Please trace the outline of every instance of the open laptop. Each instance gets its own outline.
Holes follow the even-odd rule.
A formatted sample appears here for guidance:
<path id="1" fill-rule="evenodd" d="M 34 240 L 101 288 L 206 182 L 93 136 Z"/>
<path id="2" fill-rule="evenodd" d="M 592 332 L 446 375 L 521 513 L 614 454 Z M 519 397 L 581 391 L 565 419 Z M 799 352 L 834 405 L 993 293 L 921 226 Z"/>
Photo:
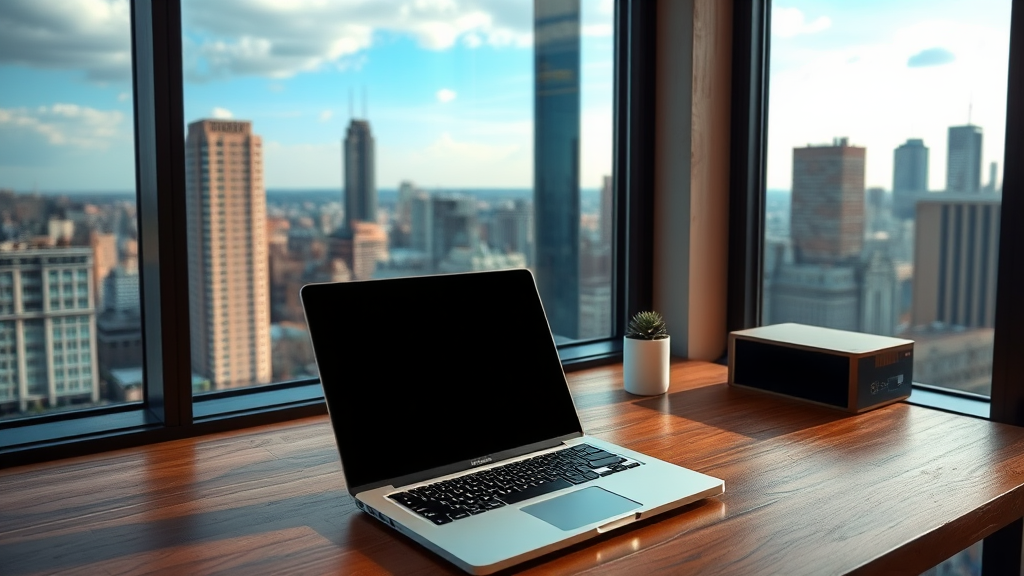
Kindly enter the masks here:
<path id="1" fill-rule="evenodd" d="M 307 285 L 301 289 L 301 298 L 348 489 L 359 508 L 471 573 L 487 574 L 648 517 L 723 492 L 725 482 L 586 435 L 579 420 L 531 271 L 516 270 Z"/>

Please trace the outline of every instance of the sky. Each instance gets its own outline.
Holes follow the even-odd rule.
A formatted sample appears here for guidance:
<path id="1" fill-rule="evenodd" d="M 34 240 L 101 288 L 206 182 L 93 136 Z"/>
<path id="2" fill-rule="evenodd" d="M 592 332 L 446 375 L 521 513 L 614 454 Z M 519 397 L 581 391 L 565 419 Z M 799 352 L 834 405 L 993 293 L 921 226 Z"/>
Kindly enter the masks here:
<path id="1" fill-rule="evenodd" d="M 207 117 L 249 120 L 263 141 L 266 188 L 340 188 L 342 184 L 342 140 L 351 117 L 368 118 L 376 143 L 377 187 L 395 188 L 406 179 L 426 188 L 532 188 L 533 179 L 533 3 L 516 0 L 358 0 L 340 3 L 321 0 L 183 0 L 184 115 L 187 123 Z M 48 191 L 132 190 L 134 186 L 129 11 L 127 0 L 6 0 L 0 4 L 0 138 L 0 188 Z M 596 189 L 612 167 L 613 0 L 581 0 L 581 186 Z"/>
<path id="2" fill-rule="evenodd" d="M 341 188 L 341 140 L 352 115 L 369 118 L 376 142 L 378 188 L 395 188 L 405 179 L 427 188 L 532 187 L 533 119 L 532 3 L 522 0 L 216 0 L 183 0 L 185 121 L 214 117 L 249 120 L 264 142 L 267 188 Z M 971 122 L 983 128 L 983 179 L 992 160 L 1002 165 L 1010 0 L 807 0 L 777 1 L 772 10 L 767 188 L 790 188 L 793 148 L 844 137 L 867 150 L 866 185 L 892 188 L 892 151 L 909 138 L 922 138 L 930 150 L 930 188 L 944 189 L 947 127 Z M 3 0 L 0 13 L 0 187 L 24 191 L 114 191 L 134 188 L 129 16 L 127 0 Z M 581 186 L 596 189 L 612 165 L 612 0 L 582 0 Z"/>
<path id="3" fill-rule="evenodd" d="M 1001 176 L 1003 160 L 1009 40 L 1010 0 L 885 0 L 779 1 L 773 5 L 770 62 L 767 187 L 774 190 L 791 188 L 793 147 L 831 143 L 835 137 L 848 137 L 851 145 L 866 147 L 866 186 L 892 190 L 893 151 L 909 138 L 921 138 L 929 149 L 929 189 L 945 189 L 948 127 L 972 123 L 983 128 L 982 184 L 988 183 L 989 163 L 997 160 Z"/>

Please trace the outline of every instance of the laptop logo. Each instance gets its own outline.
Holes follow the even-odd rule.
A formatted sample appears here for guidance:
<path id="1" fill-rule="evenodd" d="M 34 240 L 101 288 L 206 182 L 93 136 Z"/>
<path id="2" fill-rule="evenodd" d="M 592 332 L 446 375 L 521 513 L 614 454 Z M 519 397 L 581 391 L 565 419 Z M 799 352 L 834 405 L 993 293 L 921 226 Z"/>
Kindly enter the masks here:
<path id="1" fill-rule="evenodd" d="M 478 466 L 492 462 L 492 458 L 488 456 L 487 457 L 479 458 L 471 461 L 470 463 L 472 467 Z"/>

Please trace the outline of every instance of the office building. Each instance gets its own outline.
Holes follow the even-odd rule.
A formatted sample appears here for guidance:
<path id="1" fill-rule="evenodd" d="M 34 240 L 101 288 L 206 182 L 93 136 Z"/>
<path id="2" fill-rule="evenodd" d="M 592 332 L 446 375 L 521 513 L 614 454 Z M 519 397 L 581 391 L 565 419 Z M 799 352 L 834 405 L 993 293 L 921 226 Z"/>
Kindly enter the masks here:
<path id="1" fill-rule="evenodd" d="M 577 338 L 579 325 L 579 212 L 580 64 L 580 0 L 534 0 L 535 47 L 534 170 L 535 271 L 539 291 L 547 311 L 552 331 L 560 337 Z"/>
<path id="2" fill-rule="evenodd" d="M 388 237 L 387 233 L 382 225 L 371 222 L 353 221 L 350 228 L 342 230 L 329 238 L 329 258 L 343 261 L 351 272 L 353 280 L 366 280 L 372 278 L 379 262 L 387 260 L 388 254 Z"/>
<path id="3" fill-rule="evenodd" d="M 97 363 L 92 248 L 86 247 L 35 248 L 10 243 L 0 246 L 0 414 L 55 407 L 79 403 L 93 403 L 99 400 L 99 383 Z"/>
<path id="4" fill-rule="evenodd" d="M 865 177 L 865 148 L 850 146 L 846 138 L 836 138 L 832 145 L 811 146 L 794 149 L 791 213 L 791 235 L 797 263 L 810 264 L 816 263 L 829 264 L 857 259 L 861 254 L 865 226 L 864 219 Z"/>
<path id="5" fill-rule="evenodd" d="M 1001 206 L 1001 198 L 995 195 L 944 194 L 919 201 L 915 242 L 915 264 L 912 313 L 912 325 L 919 326 L 935 323 L 966 327 L 995 327 L 995 302 Z"/>
<path id="6" fill-rule="evenodd" d="M 770 323 L 793 322 L 843 330 L 858 330 L 860 319 L 860 288 L 855 267 L 850 265 L 838 266 L 819 264 L 783 264 L 778 266 L 772 279 L 770 295 Z"/>
<path id="7" fill-rule="evenodd" d="M 431 222 L 429 238 L 429 252 L 431 256 L 432 265 L 436 268 L 447 258 L 452 250 L 457 248 L 475 251 L 480 241 L 479 236 L 476 201 L 470 197 L 454 195 L 435 195 L 430 198 L 430 212 Z"/>
<path id="8" fill-rule="evenodd" d="M 986 191 L 990 192 L 994 192 L 999 190 L 998 183 L 998 163 L 994 161 L 989 164 L 989 180 L 986 186 Z"/>
<path id="9" fill-rule="evenodd" d="M 899 219 L 908 219 L 914 217 L 915 203 L 915 197 L 928 191 L 929 148 L 923 145 L 923 139 L 909 139 L 894 150 L 893 190 L 893 216 Z"/>
<path id="10" fill-rule="evenodd" d="M 350 123 L 343 144 L 344 149 L 343 156 L 345 195 L 345 227 L 350 229 L 355 221 L 369 222 L 377 222 L 377 192 L 375 184 L 375 145 L 368 121 L 352 119 Z"/>
<path id="11" fill-rule="evenodd" d="M 498 207 L 493 214 L 489 229 L 488 242 L 491 248 L 502 253 L 521 253 L 530 263 L 533 246 L 533 214 L 532 207 L 528 201 L 524 200 L 506 201 Z"/>
<path id="12" fill-rule="evenodd" d="M 261 140 L 247 121 L 201 120 L 189 124 L 186 142 L 186 179 L 191 350 L 193 370 L 209 379 L 215 389 L 266 383 L 271 380 L 270 304 L 266 213 Z"/>
<path id="13" fill-rule="evenodd" d="M 946 191 L 956 193 L 978 193 L 981 188 L 982 148 L 982 127 L 970 125 L 954 126 L 948 128 L 948 146 Z"/>

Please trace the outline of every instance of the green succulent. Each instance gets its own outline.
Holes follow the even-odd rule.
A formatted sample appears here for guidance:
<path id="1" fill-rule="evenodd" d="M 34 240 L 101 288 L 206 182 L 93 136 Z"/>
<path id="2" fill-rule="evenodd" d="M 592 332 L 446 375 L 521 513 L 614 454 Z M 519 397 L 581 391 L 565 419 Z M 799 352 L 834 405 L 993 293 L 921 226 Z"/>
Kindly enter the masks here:
<path id="1" fill-rule="evenodd" d="M 643 311 L 636 314 L 629 322 L 625 336 L 628 338 L 648 340 L 656 340 L 668 338 L 668 334 L 666 324 L 663 318 L 659 313 L 652 311 Z"/>

